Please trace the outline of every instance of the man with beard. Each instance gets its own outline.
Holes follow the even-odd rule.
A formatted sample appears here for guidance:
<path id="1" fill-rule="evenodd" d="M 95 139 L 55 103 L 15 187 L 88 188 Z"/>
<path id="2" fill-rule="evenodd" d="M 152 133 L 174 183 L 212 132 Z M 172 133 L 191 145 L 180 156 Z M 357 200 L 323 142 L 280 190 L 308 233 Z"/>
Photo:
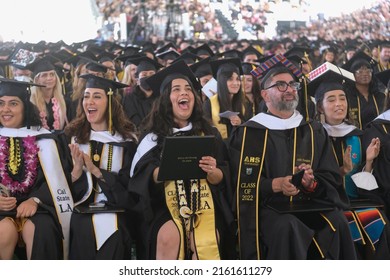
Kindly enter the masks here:
<path id="1" fill-rule="evenodd" d="M 155 74 L 157 70 L 163 67 L 163 66 L 154 60 L 148 57 L 144 56 L 142 57 L 138 57 L 131 60 L 131 63 L 137 65 L 137 69 L 135 74 L 137 81 L 137 85 L 134 89 L 133 92 L 125 96 L 122 103 L 125 111 L 130 120 L 135 124 L 138 128 L 142 121 L 150 111 L 154 101 L 159 95 L 154 94 L 149 85 L 144 81 L 149 77 Z"/>
<path id="2" fill-rule="evenodd" d="M 272 67 L 258 67 L 265 69 L 261 75 L 261 93 L 269 111 L 258 114 L 235 130 L 230 139 L 229 146 L 232 174 L 238 174 L 234 179 L 235 204 L 238 226 L 239 253 L 241 259 L 354 259 L 356 256 L 348 224 L 341 210 L 342 204 L 336 188 L 341 186 L 341 177 L 331 151 L 328 136 L 320 123 L 312 120 L 306 120 L 296 109 L 299 100 L 298 93 L 300 86 L 291 70 L 282 64 L 277 64 Z M 292 174 L 303 171 L 303 177 L 296 182 L 292 180 Z M 304 212 L 296 212 L 299 203 L 305 208 Z"/>

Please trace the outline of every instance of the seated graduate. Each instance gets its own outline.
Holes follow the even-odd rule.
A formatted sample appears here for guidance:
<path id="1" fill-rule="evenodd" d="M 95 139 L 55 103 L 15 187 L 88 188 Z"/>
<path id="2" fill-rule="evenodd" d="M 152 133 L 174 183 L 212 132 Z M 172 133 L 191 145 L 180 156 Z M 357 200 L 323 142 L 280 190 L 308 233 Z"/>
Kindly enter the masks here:
<path id="1" fill-rule="evenodd" d="M 329 138 L 321 124 L 312 120 L 306 121 L 296 109 L 299 97 L 298 90 L 300 86 L 291 70 L 282 64 L 277 64 L 261 73 L 261 93 L 269 111 L 260 113 L 236 129 L 229 142 L 230 161 L 232 174 L 238 174 L 235 178 L 236 200 L 239 240 L 240 259 L 310 259 L 314 258 L 329 259 L 355 259 L 356 255 L 347 221 L 342 211 L 336 207 L 342 205 L 336 187 L 341 185 L 341 177 L 336 163 L 331 151 Z M 272 209 L 267 206 L 271 203 L 277 206 L 289 206 L 300 202 L 308 204 L 311 200 L 322 201 L 330 206 L 326 211 L 287 212 Z M 300 182 L 292 183 L 292 174 L 303 170 L 304 174 Z"/>
<path id="2" fill-rule="evenodd" d="M 101 202 L 107 206 L 126 209 L 132 208 L 127 189 L 131 162 L 136 149 L 137 139 L 134 133 L 136 127 L 126 117 L 121 105 L 117 98 L 117 89 L 125 87 L 127 85 L 90 74 L 80 76 L 86 80 L 86 87 L 83 97 L 79 100 L 78 114 L 65 129 L 66 136 L 71 138 L 69 146 L 73 164 L 73 168 L 71 172 L 73 184 L 72 191 L 75 202 L 75 207 L 89 207 L 91 203 Z M 128 213 L 96 213 L 82 214 L 74 212 L 71 219 L 70 254 L 70 259 L 130 259 L 131 234 L 127 224 L 129 219 Z"/>
<path id="3" fill-rule="evenodd" d="M 380 200 L 384 203 L 387 218 L 390 218 L 390 174 L 389 170 L 390 164 L 390 143 L 389 139 L 390 125 L 390 99 L 388 95 L 390 90 L 390 69 L 376 74 L 376 77 L 380 79 L 384 85 L 387 85 L 387 96 L 385 100 L 385 105 L 384 112 L 377 117 L 371 122 L 367 126 L 364 130 L 364 133 L 362 141 L 363 148 L 367 148 L 369 146 L 371 139 L 378 137 L 380 140 L 381 145 L 379 154 L 374 164 L 373 174 L 378 184 L 378 188 L 368 191 L 359 189 L 365 196 L 369 196 Z"/>
<path id="4" fill-rule="evenodd" d="M 185 62 L 181 60 L 160 71 L 147 80 L 153 91 L 160 94 L 153 107 L 142 129 L 142 136 L 131 169 L 129 191 L 139 195 L 139 210 L 144 220 L 142 242 L 143 249 L 137 251 L 147 253 L 140 258 L 154 259 L 198 259 L 202 260 L 213 259 L 230 259 L 235 258 L 234 221 L 228 202 L 227 188 L 230 178 L 228 166 L 226 162 L 227 151 L 220 135 L 203 116 L 199 92 L 200 86 L 195 76 Z M 204 179 L 181 180 L 178 173 L 178 179 L 160 182 L 158 178 L 161 156 L 164 140 L 168 136 L 194 136 L 215 135 L 215 155 L 203 156 L 199 162 L 199 166 L 208 176 Z"/>
<path id="5" fill-rule="evenodd" d="M 240 59 L 236 57 L 237 58 L 219 59 L 210 61 L 213 76 L 217 81 L 217 93 L 210 98 L 204 101 L 203 106 L 204 113 L 207 118 L 212 121 L 213 125 L 218 129 L 223 139 L 228 139 L 233 129 L 247 120 L 253 115 L 251 103 L 245 98 L 241 83 L 241 76 L 243 73 Z M 220 117 L 220 114 L 229 111 L 233 113 L 226 117 Z"/>
<path id="6" fill-rule="evenodd" d="M 69 188 L 68 181 L 64 173 L 54 135 L 42 127 L 38 109 L 30 101 L 30 86 L 35 84 L 0 78 L 0 180 L 3 190 L 0 196 L 0 259 L 11 259 L 16 251 L 19 258 L 36 259 L 60 259 L 67 258 L 70 217 L 73 203 Z M 21 247 L 21 250 L 14 250 Z"/>
<path id="7" fill-rule="evenodd" d="M 320 77 L 316 78 L 309 86 L 315 94 L 318 115 L 322 116 L 323 125 L 330 137 L 333 153 L 337 161 L 343 180 L 343 187 L 338 189 L 340 196 L 348 205 L 344 212 L 345 216 L 347 217 L 359 259 L 390 259 L 390 255 L 389 240 L 390 236 L 389 223 L 385 215 L 382 210 L 375 206 L 381 204 L 371 200 L 365 207 L 361 199 L 365 197 L 358 193 L 358 187 L 363 188 L 369 187 L 364 179 L 365 176 L 371 176 L 374 161 L 378 156 L 380 149 L 380 142 L 379 138 L 372 138 L 369 145 L 364 152 L 362 149 L 361 140 L 364 131 L 359 129 L 349 121 L 348 112 L 348 100 L 343 85 L 347 82 L 343 75 L 336 73 L 334 75 L 324 74 Z M 357 182 L 354 176 L 362 176 Z M 363 169 L 366 172 L 359 172 Z M 360 181 L 365 183 L 361 185 Z"/>

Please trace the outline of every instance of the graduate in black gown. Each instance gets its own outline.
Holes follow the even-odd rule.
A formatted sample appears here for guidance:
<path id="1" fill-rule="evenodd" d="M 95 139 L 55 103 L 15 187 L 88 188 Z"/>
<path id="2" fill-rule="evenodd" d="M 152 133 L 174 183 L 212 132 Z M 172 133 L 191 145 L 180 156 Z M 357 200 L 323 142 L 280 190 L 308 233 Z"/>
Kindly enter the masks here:
<path id="1" fill-rule="evenodd" d="M 227 140 L 234 128 L 249 119 L 253 113 L 251 104 L 245 97 L 241 84 L 241 75 L 243 74 L 241 62 L 239 58 L 230 58 L 226 59 L 212 60 L 210 63 L 213 75 L 213 76 L 217 81 L 217 93 L 204 101 L 203 106 L 204 113 L 207 118 L 212 121 L 213 125 L 218 129 L 223 139 Z M 229 113 L 228 115 L 220 116 L 221 113 Z"/>
<path id="2" fill-rule="evenodd" d="M 379 114 L 383 112 L 385 96 L 383 87 L 378 80 L 373 74 L 373 68 L 378 64 L 375 60 L 363 52 L 358 52 L 345 64 L 341 67 L 353 73 L 355 78 L 355 83 L 345 87 L 345 91 L 347 95 L 349 107 L 349 114 L 354 122 L 356 122 L 359 129 L 364 129 L 368 123 L 375 119 Z"/>
<path id="3" fill-rule="evenodd" d="M 161 93 L 156 101 L 145 123 L 141 128 L 142 136 L 131 168 L 130 177 L 129 192 L 139 195 L 139 202 L 137 208 L 142 222 L 139 226 L 142 236 L 137 251 L 144 254 L 138 258 L 155 259 L 198 259 L 202 260 L 215 259 L 231 259 L 236 258 L 234 236 L 234 219 L 228 202 L 229 198 L 228 189 L 230 178 L 229 168 L 226 162 L 227 153 L 220 135 L 203 116 L 200 97 L 198 91 L 200 87 L 194 75 L 188 66 L 181 60 L 152 76 L 147 81 L 155 92 Z M 176 180 L 161 181 L 157 179 L 160 168 L 160 161 L 164 140 L 168 136 L 184 137 L 194 135 L 215 135 L 214 155 L 203 156 L 199 161 L 199 167 L 208 174 L 206 178 L 185 180 L 178 175 Z"/>
<path id="4" fill-rule="evenodd" d="M 357 254 L 360 259 L 390 259 L 389 237 L 390 237 L 389 223 L 383 211 L 377 207 L 380 203 L 369 200 L 362 200 L 366 198 L 359 193 L 359 188 L 366 189 L 378 186 L 375 184 L 369 185 L 366 180 L 367 177 L 373 177 L 372 173 L 374 162 L 378 155 L 380 150 L 380 142 L 379 138 L 373 138 L 365 151 L 362 149 L 361 140 L 363 131 L 352 125 L 348 119 L 348 104 L 346 95 L 343 88 L 342 82 L 343 76 L 339 75 L 338 79 L 326 80 L 326 74 L 319 79 L 323 80 L 317 84 L 314 89 L 318 113 L 323 116 L 323 125 L 330 137 L 333 153 L 337 161 L 339 167 L 340 173 L 343 177 L 343 188 L 339 188 L 340 197 L 348 203 L 349 207 L 344 210 L 344 215 L 347 217 L 352 235 L 355 243 Z"/>
<path id="5" fill-rule="evenodd" d="M 86 88 L 83 96 L 80 100 L 78 114 L 67 127 L 65 131 L 66 135 L 71 138 L 70 151 L 73 162 L 71 173 L 73 183 L 72 192 L 75 202 L 75 208 L 87 208 L 94 203 L 103 203 L 105 206 L 123 210 L 131 210 L 132 204 L 127 191 L 130 165 L 136 149 L 137 139 L 134 133 L 136 127 L 126 117 L 117 96 L 117 89 L 126 87 L 126 85 L 90 74 L 80 76 L 86 79 Z M 69 259 L 129 259 L 132 245 L 130 212 L 98 213 L 78 213 L 74 210 L 71 220 L 70 247 Z"/>
<path id="6" fill-rule="evenodd" d="M 135 75 L 137 79 L 137 86 L 135 86 L 133 91 L 129 94 L 124 96 L 122 103 L 127 116 L 134 124 L 138 127 L 145 118 L 150 111 L 152 107 L 153 102 L 157 99 L 158 95 L 152 91 L 149 85 L 145 83 L 146 79 L 157 72 L 162 66 L 162 65 L 153 60 L 146 56 L 130 59 L 131 63 L 137 64 L 137 69 Z"/>
<path id="7" fill-rule="evenodd" d="M 362 142 L 363 148 L 369 147 L 370 139 L 377 137 L 380 139 L 381 145 L 380 152 L 374 166 L 373 174 L 375 177 L 379 187 L 380 188 L 369 191 L 363 191 L 364 195 L 371 196 L 375 199 L 381 200 L 384 204 L 386 212 L 388 218 L 390 218 L 390 174 L 389 170 L 390 166 L 390 100 L 388 94 L 390 87 L 390 70 L 386 70 L 375 75 L 387 86 L 387 96 L 385 102 L 384 112 L 377 117 L 371 122 L 369 123 L 364 131 Z"/>
<path id="8" fill-rule="evenodd" d="M 298 89 L 300 85 L 287 67 L 276 65 L 261 74 L 261 94 L 268 107 L 268 113 L 260 113 L 236 129 L 230 140 L 229 148 L 232 174 L 238 174 L 235 178 L 235 189 L 236 211 L 238 226 L 240 259 L 310 259 L 314 258 L 327 259 L 355 259 L 356 255 L 347 221 L 339 207 L 343 206 L 336 188 L 341 186 L 341 177 L 336 163 L 331 151 L 329 139 L 322 125 L 314 120 L 306 121 L 296 109 L 298 102 Z M 287 206 L 291 203 L 309 203 L 309 200 L 323 201 L 335 208 L 324 211 L 307 211 L 303 213 L 282 213 L 268 207 L 268 204 Z M 292 175 L 300 170 L 304 172 L 302 180 L 293 185 L 291 181 Z"/>
<path id="9" fill-rule="evenodd" d="M 59 154 L 56 137 L 47 130 L 41 127 L 38 109 L 29 100 L 30 84 L 14 80 L 0 79 L 0 159 L 0 182 L 4 188 L 0 197 L 0 259 L 12 259 L 16 247 L 18 258 L 37 259 L 66 259 L 68 255 L 69 229 L 70 218 L 73 202 L 69 187 L 70 176 L 65 176 L 61 160 L 64 156 Z"/>

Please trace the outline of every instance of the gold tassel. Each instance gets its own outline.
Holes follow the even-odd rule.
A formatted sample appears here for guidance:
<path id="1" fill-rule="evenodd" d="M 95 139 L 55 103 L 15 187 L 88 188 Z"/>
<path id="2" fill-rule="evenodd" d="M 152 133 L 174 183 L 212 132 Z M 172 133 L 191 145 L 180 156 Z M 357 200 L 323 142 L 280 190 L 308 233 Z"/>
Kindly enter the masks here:
<path id="1" fill-rule="evenodd" d="M 109 108 L 107 109 L 109 109 L 109 113 L 108 128 L 109 131 L 112 135 L 112 124 L 113 126 L 112 117 L 112 98 L 113 92 L 111 88 L 110 88 L 107 94 L 108 95 L 108 99 L 109 105 L 108 103 Z"/>

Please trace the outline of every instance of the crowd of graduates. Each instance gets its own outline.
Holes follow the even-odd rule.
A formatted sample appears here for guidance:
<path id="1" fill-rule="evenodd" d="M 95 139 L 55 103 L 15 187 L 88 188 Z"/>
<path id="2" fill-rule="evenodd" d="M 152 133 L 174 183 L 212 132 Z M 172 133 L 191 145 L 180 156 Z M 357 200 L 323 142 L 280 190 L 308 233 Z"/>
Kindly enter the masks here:
<path id="1" fill-rule="evenodd" d="M 17 43 L 5 42 L 0 45 L 0 180 L 2 191 L 0 202 L 0 259 L 22 258 L 33 259 L 361 259 L 390 259 L 388 219 L 390 212 L 390 194 L 388 184 L 388 156 L 389 102 L 387 97 L 390 75 L 390 43 L 386 40 L 352 40 L 336 46 L 327 41 L 312 41 L 303 37 L 296 41 L 282 40 L 262 45 L 260 41 L 234 40 L 228 42 L 179 40 L 175 41 L 145 42 L 141 45 L 129 45 L 93 39 L 69 44 L 62 42 Z M 159 171 L 165 139 L 171 137 L 212 136 L 214 153 L 199 158 L 199 167 L 205 175 L 201 178 L 182 178 L 180 173 L 175 179 L 160 180 Z M 278 209 L 294 203 L 308 205 L 303 211 Z M 300 170 L 302 176 L 296 183 L 291 176 Z"/>

